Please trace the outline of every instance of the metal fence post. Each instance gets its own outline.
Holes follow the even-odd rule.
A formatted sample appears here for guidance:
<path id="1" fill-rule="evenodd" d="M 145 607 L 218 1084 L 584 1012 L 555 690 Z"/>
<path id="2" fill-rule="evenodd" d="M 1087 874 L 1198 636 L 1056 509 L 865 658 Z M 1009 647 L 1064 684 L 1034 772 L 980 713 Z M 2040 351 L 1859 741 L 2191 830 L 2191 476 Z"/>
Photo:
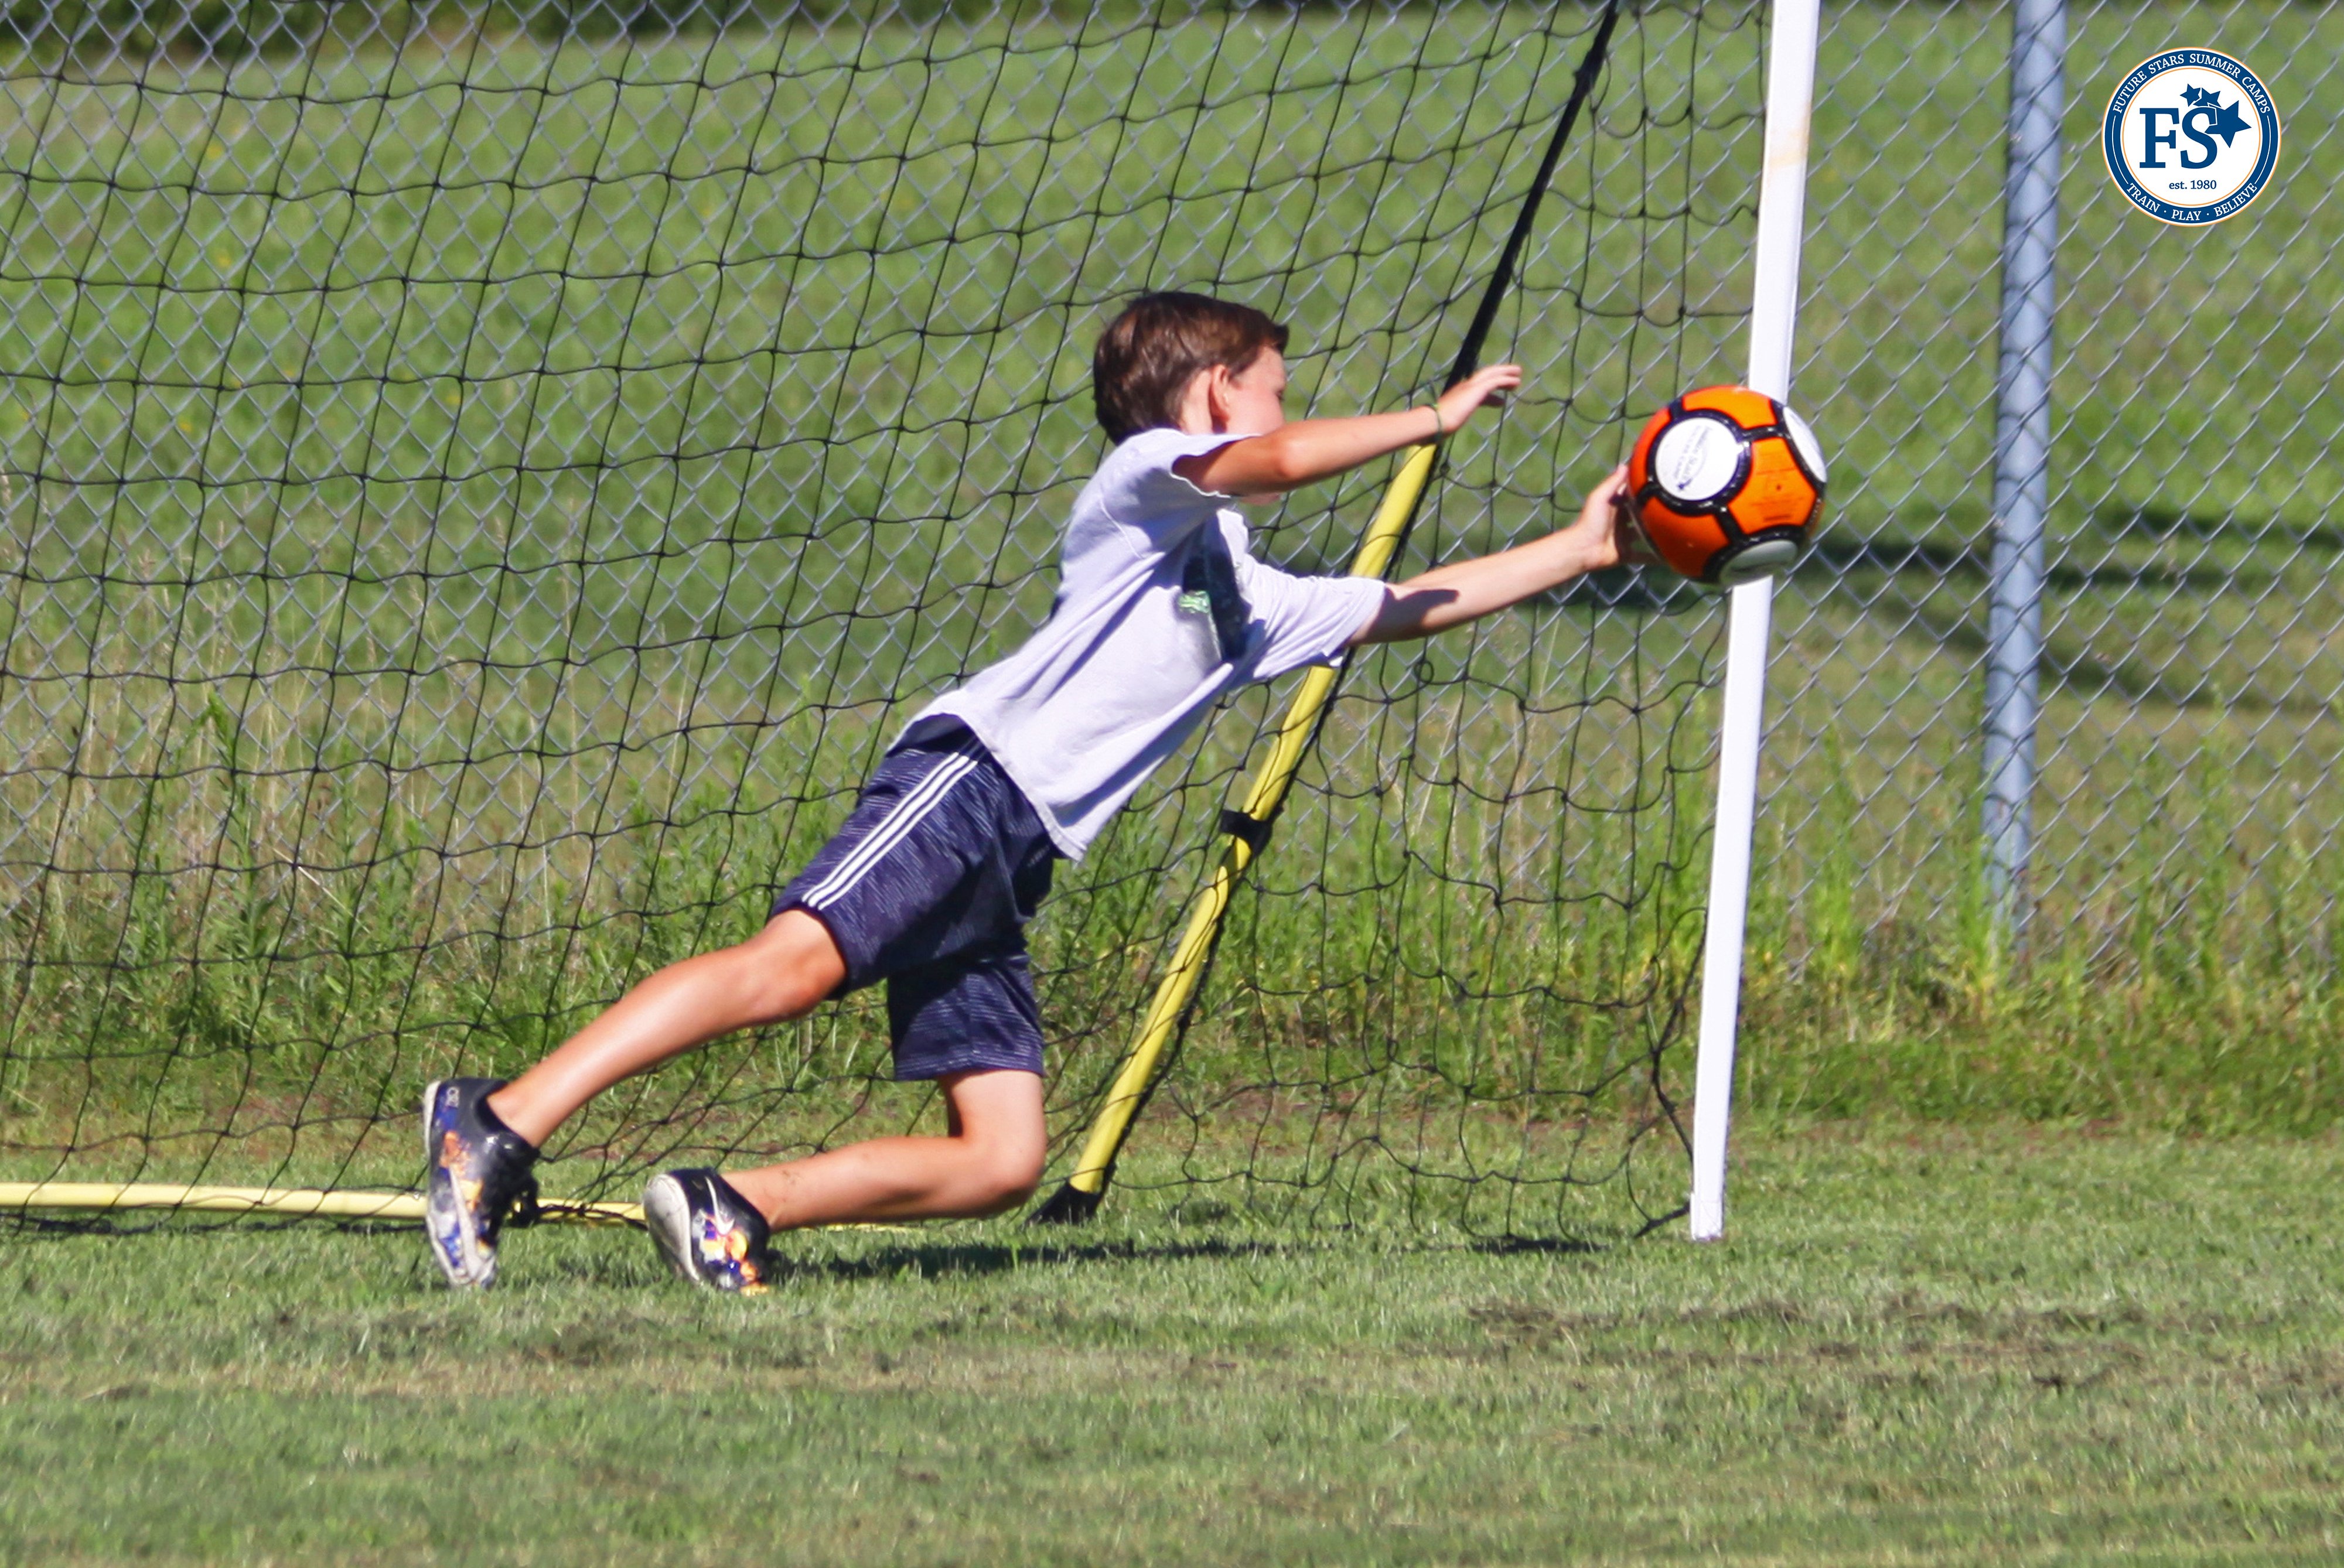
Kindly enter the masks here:
<path id="1" fill-rule="evenodd" d="M 2006 939 L 2018 938 L 2026 926 L 2040 653 L 2056 290 L 2055 274 L 2066 22 L 2065 0 L 2016 0 L 2011 54 L 1993 521 L 1994 525 L 1985 702 L 1985 832 L 1991 911 Z"/>

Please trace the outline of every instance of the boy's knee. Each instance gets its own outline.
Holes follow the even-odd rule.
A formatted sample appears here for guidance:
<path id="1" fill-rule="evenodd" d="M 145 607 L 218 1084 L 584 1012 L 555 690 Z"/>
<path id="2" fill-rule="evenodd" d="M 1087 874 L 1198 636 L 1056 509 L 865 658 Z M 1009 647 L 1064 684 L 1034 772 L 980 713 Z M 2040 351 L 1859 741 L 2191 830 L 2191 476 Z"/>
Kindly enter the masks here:
<path id="1" fill-rule="evenodd" d="M 802 1015 L 835 992 L 844 977 L 844 962 L 827 930 L 812 917 L 794 910 L 781 915 L 748 941 L 725 952 L 734 965 L 746 1005 L 760 1023 L 775 1022 Z"/>
<path id="2" fill-rule="evenodd" d="M 995 1194 L 999 1208 L 1005 1211 L 1024 1205 L 1033 1197 L 1039 1185 L 1043 1164 L 1038 1157 L 1000 1172 Z"/>
<path id="3" fill-rule="evenodd" d="M 1020 1148 L 987 1150 L 981 1153 L 970 1176 L 970 1201 L 982 1216 L 997 1214 L 1021 1206 L 1032 1197 L 1039 1184 L 1044 1162 L 1043 1150 Z"/>
<path id="4" fill-rule="evenodd" d="M 962 1211 L 974 1216 L 996 1214 L 1024 1204 L 1038 1187 L 1046 1157 L 1047 1141 L 1039 1075 L 1021 1070 L 988 1070 L 947 1077 L 944 1084 L 953 1110 L 954 1135 L 959 1145 L 957 1179 Z"/>

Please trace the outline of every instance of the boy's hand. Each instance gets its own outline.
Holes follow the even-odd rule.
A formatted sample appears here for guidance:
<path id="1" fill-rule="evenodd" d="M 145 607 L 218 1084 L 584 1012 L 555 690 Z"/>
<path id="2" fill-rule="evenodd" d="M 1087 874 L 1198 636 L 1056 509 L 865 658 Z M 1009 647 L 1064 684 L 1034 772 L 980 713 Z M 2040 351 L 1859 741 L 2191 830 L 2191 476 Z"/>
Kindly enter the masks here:
<path id="1" fill-rule="evenodd" d="M 1523 371 L 1520 365 L 1505 364 L 1480 369 L 1440 397 L 1436 404 L 1442 436 L 1454 435 L 1475 411 L 1486 404 L 1503 401 L 1504 394 L 1522 384 Z"/>
<path id="2" fill-rule="evenodd" d="M 1626 564 L 1647 565 L 1655 561 L 1633 518 L 1627 486 L 1627 467 L 1624 463 L 1614 468 L 1588 494 L 1574 522 L 1557 536 L 1569 541 L 1584 571 L 1594 571 Z"/>

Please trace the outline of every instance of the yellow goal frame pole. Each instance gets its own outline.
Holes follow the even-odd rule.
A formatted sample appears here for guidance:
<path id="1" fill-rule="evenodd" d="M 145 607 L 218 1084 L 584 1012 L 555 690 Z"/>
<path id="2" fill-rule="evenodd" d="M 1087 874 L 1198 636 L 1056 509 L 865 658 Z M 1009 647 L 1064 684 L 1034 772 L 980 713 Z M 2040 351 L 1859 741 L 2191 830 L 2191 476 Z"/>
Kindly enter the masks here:
<path id="1" fill-rule="evenodd" d="M 1249 785 L 1241 813 L 1224 812 L 1225 840 L 1219 863 L 1192 906 L 1188 923 L 1066 1182 L 1030 1216 L 1035 1223 L 1073 1223 L 1086 1221 L 1096 1211 L 1117 1155 L 1208 965 L 1226 911 L 1240 879 L 1258 855 L 1291 786 L 1344 666 L 1314 667 L 1306 677 L 1279 728 L 1269 757 Z M 1569 136 L 1601 74 L 1623 0 L 1607 1 L 1572 78 L 1572 86 L 1461 345 L 1446 386 L 1453 387 L 1474 372 Z M 1441 445 L 1439 440 L 1408 448 L 1354 559 L 1351 576 L 1381 578 L 1404 537 L 1430 481 Z"/>
<path id="2" fill-rule="evenodd" d="M 63 1211 L 94 1212 L 166 1210 L 419 1222 L 425 1218 L 425 1199 L 419 1192 L 136 1182 L 0 1182 L 0 1213 Z M 639 1203 L 551 1201 L 538 1204 L 537 1222 L 568 1221 L 592 1224 L 642 1224 L 642 1207 Z"/>
<path id="3" fill-rule="evenodd" d="M 62 1181 L 0 1182 L 0 1215 L 65 1211 L 103 1213 L 139 1211 L 169 1211 L 420 1223 L 426 1218 L 424 1195 L 414 1191 L 256 1187 L 173 1183 Z M 639 1202 L 540 1200 L 528 1223 L 643 1226 L 643 1209 Z M 826 1231 L 905 1231 L 909 1227 L 883 1223 L 849 1223 L 813 1227 Z"/>

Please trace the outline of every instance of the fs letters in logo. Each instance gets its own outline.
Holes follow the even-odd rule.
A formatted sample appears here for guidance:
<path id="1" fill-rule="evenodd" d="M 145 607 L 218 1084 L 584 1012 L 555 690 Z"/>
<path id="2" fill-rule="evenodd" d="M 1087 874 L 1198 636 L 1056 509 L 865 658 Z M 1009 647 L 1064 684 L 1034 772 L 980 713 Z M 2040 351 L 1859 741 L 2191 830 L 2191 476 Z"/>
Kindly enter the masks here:
<path id="1" fill-rule="evenodd" d="M 2187 48 L 2167 51 L 2142 63 L 2124 78 L 2110 100 L 2104 125 L 2103 146 L 2111 176 L 2127 198 L 2161 222 L 2190 226 L 2219 222 L 2247 206 L 2268 183 L 2275 167 L 2280 136 L 2278 116 L 2263 84 L 2241 63 L 2216 51 Z"/>

